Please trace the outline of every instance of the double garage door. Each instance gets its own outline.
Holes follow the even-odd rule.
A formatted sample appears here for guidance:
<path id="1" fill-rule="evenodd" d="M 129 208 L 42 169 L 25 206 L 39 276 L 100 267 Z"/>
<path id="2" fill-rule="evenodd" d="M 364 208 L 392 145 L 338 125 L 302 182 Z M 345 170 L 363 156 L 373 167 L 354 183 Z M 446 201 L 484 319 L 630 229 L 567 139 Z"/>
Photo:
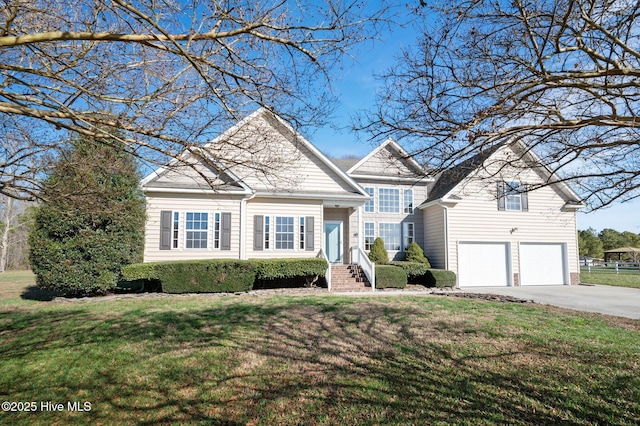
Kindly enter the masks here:
<path id="1" fill-rule="evenodd" d="M 510 250 L 517 249 L 518 245 L 504 242 L 466 242 L 458 244 L 458 279 L 460 287 L 487 286 L 504 286 L 513 285 L 512 278 L 515 269 L 510 260 L 516 257 L 511 255 Z M 520 251 L 519 274 L 520 285 L 561 285 L 566 283 L 566 258 L 564 245 L 560 243 L 522 243 L 518 246 Z"/>

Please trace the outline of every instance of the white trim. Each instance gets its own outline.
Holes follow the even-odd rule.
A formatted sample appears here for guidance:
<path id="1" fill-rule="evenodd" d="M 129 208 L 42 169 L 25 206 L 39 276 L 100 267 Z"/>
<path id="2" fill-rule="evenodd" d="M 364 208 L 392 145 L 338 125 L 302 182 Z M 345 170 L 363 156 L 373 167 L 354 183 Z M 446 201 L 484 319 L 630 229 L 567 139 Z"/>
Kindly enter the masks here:
<path id="1" fill-rule="evenodd" d="M 416 183 L 425 182 L 431 182 L 435 181 L 435 178 L 426 176 L 418 178 L 404 177 L 382 176 L 375 175 L 357 174 L 351 174 L 350 176 L 357 179 L 368 180 L 372 180 L 400 182 Z"/>
<path id="2" fill-rule="evenodd" d="M 184 210 L 184 218 L 183 227 L 184 231 L 183 238 L 183 251 L 211 251 L 213 246 L 212 232 L 209 232 L 212 230 L 211 221 L 211 211 Z M 207 238 L 206 236 L 207 247 L 203 248 L 202 247 L 194 248 L 193 247 L 189 248 L 187 246 L 187 232 L 200 232 L 203 230 L 187 230 L 187 216 L 188 212 L 193 214 L 197 213 L 201 214 L 203 213 L 207 214 L 207 231 Z"/>
<path id="3" fill-rule="evenodd" d="M 250 195 L 253 193 L 250 191 L 242 191 L 220 190 L 216 190 L 200 188 L 167 188 L 151 187 L 149 188 L 142 188 L 144 193 L 174 193 L 191 194 L 214 195 L 224 195 L 222 194 L 231 195 Z"/>

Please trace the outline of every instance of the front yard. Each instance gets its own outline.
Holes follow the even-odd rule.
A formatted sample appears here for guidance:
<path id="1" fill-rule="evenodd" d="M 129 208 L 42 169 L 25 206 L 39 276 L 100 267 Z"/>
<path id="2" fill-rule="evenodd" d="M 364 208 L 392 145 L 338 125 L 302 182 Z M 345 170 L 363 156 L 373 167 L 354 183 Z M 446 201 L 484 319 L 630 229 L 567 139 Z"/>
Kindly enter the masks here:
<path id="1" fill-rule="evenodd" d="M 609 270 L 604 272 L 593 267 L 590 273 L 586 267 L 581 267 L 580 279 L 582 283 L 598 284 L 616 286 L 638 288 L 640 289 L 640 271 L 622 270 L 617 274 Z"/>
<path id="2" fill-rule="evenodd" d="M 279 424 L 556 424 L 640 424 L 640 321 L 566 311 L 554 308 L 443 297 L 356 297 L 327 295 L 281 296 L 166 296 L 99 301 L 34 301 L 20 298 L 32 281 L 28 274 L 7 273 L 0 276 L 0 396 L 2 401 L 37 402 L 36 412 L 0 412 L 0 424 L 140 424 L 173 423 L 274 425 Z M 63 403 L 62 413 L 47 409 Z M 82 406 L 85 411 L 69 411 Z"/>

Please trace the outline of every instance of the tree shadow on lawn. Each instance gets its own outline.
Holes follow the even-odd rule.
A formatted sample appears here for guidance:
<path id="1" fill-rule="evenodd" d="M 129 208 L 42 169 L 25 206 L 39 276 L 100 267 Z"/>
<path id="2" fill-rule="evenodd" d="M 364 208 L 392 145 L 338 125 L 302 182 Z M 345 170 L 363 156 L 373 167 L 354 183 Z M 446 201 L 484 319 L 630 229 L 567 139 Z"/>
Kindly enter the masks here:
<path id="1" fill-rule="evenodd" d="M 29 286 L 25 288 L 25 290 L 21 293 L 20 297 L 25 300 L 46 301 L 51 301 L 61 295 L 57 293 L 44 290 L 34 285 L 33 286 Z"/>
<path id="2" fill-rule="evenodd" d="M 134 422 L 144 424 L 201 421 L 213 424 L 312 424 L 429 423 L 433 422 L 539 424 L 635 424 L 640 422 L 640 384 L 630 359 L 620 359 L 620 370 L 593 369 L 594 358 L 587 348 L 571 348 L 571 343 L 548 341 L 545 345 L 515 336 L 523 330 L 515 330 L 500 337 L 488 336 L 486 328 L 492 319 L 435 310 L 428 305 L 388 306 L 381 301 L 361 300 L 338 302 L 294 298 L 277 304 L 237 301 L 211 307 L 180 309 L 145 307 L 114 315 L 99 315 L 87 308 L 48 312 L 0 312 L 0 358 L 18 366 L 23 358 L 40 360 L 49 367 L 50 381 L 32 376 L 26 368 L 0 380 L 2 397 L 15 400 L 35 395 L 44 400 L 76 400 L 80 394 L 94 403 L 94 409 L 83 418 L 90 422 Z M 65 413 L 38 413 L 43 421 L 64 419 Z"/>

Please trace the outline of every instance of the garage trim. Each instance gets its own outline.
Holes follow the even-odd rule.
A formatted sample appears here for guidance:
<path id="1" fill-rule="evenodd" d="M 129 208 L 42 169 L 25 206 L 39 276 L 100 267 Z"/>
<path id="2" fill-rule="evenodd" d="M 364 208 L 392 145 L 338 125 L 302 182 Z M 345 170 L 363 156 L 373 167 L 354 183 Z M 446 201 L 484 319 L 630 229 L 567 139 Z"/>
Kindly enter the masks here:
<path id="1" fill-rule="evenodd" d="M 457 287 L 473 287 L 474 284 L 463 283 L 460 279 L 462 274 L 463 280 L 465 275 L 460 273 L 464 270 L 461 268 L 464 252 L 461 256 L 461 246 L 470 246 L 474 245 L 479 246 L 486 245 L 484 246 L 499 245 L 504 247 L 504 282 L 494 286 L 498 286 L 502 287 L 505 286 L 509 287 L 513 286 L 513 268 L 512 247 L 512 243 L 508 241 L 456 241 L 457 262 Z M 491 284 L 486 284 L 484 283 L 476 286 L 491 286 Z M 498 251 L 502 252 L 501 246 Z"/>

